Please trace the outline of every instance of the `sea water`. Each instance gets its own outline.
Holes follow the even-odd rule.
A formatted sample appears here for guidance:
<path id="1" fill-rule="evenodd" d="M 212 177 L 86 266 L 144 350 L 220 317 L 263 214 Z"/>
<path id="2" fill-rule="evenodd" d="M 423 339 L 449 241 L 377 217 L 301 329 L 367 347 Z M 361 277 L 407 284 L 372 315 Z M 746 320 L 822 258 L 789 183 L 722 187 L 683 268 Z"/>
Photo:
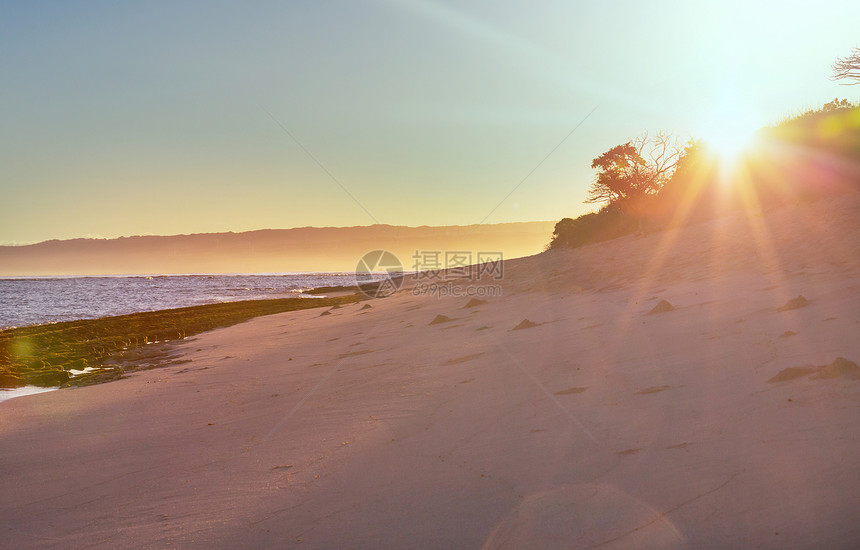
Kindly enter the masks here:
<path id="1" fill-rule="evenodd" d="M 220 274 L 59 277 L 14 277 L 0 278 L 0 329 L 38 324 L 84 319 L 239 300 L 313 297 L 304 293 L 315 288 L 334 286 L 348 286 L 356 284 L 355 273 L 338 273 Z M 27 386 L 13 389 L 0 389 L 0 402 L 16 397 L 58 389 Z"/>
<path id="2" fill-rule="evenodd" d="M 42 393 L 58 389 L 58 387 L 47 387 L 23 386 L 25 387 L 8 389 L 4 388 L 0 388 L 0 402 L 17 397 Z"/>
<path id="3" fill-rule="evenodd" d="M 297 297 L 310 297 L 303 292 L 319 287 L 355 285 L 355 273 L 280 273 L 276 274 L 153 275 L 74 277 L 14 277 L 0 278 L 0 329 L 38 324 L 84 319 L 222 302 L 257 299 Z"/>

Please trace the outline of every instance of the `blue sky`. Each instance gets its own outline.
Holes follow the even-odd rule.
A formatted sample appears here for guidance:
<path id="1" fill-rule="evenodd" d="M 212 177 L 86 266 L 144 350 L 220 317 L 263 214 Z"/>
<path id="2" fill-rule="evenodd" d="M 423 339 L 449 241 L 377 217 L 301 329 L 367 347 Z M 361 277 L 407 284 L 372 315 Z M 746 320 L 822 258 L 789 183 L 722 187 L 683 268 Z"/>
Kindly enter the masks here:
<path id="1" fill-rule="evenodd" d="M 373 223 L 436 225 L 512 221 L 555 220 L 587 211 L 582 202 L 591 179 L 590 159 L 643 131 L 670 130 L 683 137 L 705 136 L 717 125 L 760 125 L 842 96 L 857 101 L 860 87 L 841 86 L 828 79 L 830 63 L 859 43 L 860 3 L 850 2 L 635 2 L 376 0 L 303 2 L 0 2 L 0 242 L 31 242 L 55 238 L 250 230 L 271 227 L 367 225 Z M 597 105 L 597 109 L 497 210 L 492 209 Z"/>

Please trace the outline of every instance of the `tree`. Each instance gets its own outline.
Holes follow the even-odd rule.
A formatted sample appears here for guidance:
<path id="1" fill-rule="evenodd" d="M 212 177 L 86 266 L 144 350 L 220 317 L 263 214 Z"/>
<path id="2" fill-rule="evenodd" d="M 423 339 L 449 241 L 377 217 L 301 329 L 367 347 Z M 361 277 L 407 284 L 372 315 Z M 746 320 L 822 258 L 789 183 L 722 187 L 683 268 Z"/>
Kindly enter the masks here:
<path id="1" fill-rule="evenodd" d="M 595 179 L 588 191 L 585 203 L 609 203 L 624 207 L 638 202 L 656 193 L 671 176 L 683 152 L 680 142 L 668 132 L 659 132 L 652 138 L 646 133 L 624 144 L 615 146 L 592 161 L 592 168 L 598 170 Z"/>
<path id="2" fill-rule="evenodd" d="M 591 167 L 598 171 L 594 181 L 589 189 L 585 203 L 591 203 L 618 202 L 629 198 L 643 190 L 642 185 L 644 179 L 639 175 L 644 171 L 645 161 L 630 141 L 622 145 L 617 145 L 593 160 Z"/>
<path id="3" fill-rule="evenodd" d="M 845 83 L 851 85 L 860 83 L 860 47 L 854 47 L 850 54 L 843 58 L 837 58 L 832 67 L 833 74 L 832 79 L 835 80 L 847 79 L 856 81 Z"/>

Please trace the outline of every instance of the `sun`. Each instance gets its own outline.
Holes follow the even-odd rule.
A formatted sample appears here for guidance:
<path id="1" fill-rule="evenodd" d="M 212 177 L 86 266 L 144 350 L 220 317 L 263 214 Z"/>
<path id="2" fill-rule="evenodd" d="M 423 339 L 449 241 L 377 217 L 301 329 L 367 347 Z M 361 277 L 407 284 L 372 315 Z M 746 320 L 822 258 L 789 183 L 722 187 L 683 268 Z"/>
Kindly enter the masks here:
<path id="1" fill-rule="evenodd" d="M 718 157 L 722 161 L 735 162 L 746 153 L 753 148 L 755 141 L 755 133 L 758 128 L 752 128 L 742 125 L 734 125 L 728 124 L 721 127 L 713 129 L 703 138 L 710 151 Z"/>
<path id="2" fill-rule="evenodd" d="M 702 139 L 707 149 L 715 158 L 724 170 L 730 172 L 739 168 L 745 158 L 758 147 L 758 131 L 762 125 L 753 117 L 748 115 L 741 115 L 737 110 L 723 109 L 703 128 Z"/>

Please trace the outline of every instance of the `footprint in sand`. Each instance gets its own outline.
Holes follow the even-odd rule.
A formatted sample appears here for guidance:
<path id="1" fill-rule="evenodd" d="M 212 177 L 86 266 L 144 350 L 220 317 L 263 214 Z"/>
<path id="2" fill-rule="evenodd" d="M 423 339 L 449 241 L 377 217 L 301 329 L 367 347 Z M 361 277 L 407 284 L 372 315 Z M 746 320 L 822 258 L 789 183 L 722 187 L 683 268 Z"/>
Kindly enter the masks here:
<path id="1" fill-rule="evenodd" d="M 800 295 L 797 297 L 787 301 L 782 307 L 778 308 L 778 311 L 786 311 L 798 309 L 808 306 L 809 302 L 804 296 Z"/>
<path id="2" fill-rule="evenodd" d="M 841 357 L 837 357 L 831 364 L 818 366 L 807 365 L 798 367 L 791 367 L 784 369 L 766 382 L 773 383 L 788 381 L 807 376 L 811 379 L 824 379 L 843 378 L 851 380 L 856 380 L 860 379 L 860 366 L 853 362 Z"/>
<path id="3" fill-rule="evenodd" d="M 772 378 L 768 380 L 768 383 L 773 383 L 786 381 L 810 375 L 816 371 L 816 367 L 810 365 L 806 366 L 785 368 Z"/>
<path id="4" fill-rule="evenodd" d="M 359 350 L 355 351 L 344 353 L 337 357 L 337 359 L 343 359 L 360 355 L 368 354 L 373 352 L 375 350 Z"/>
<path id="5" fill-rule="evenodd" d="M 320 316 L 324 316 L 331 315 L 331 312 L 329 311 L 323 311 L 320 315 Z"/>
<path id="6" fill-rule="evenodd" d="M 639 394 L 649 394 L 661 392 L 672 388 L 672 386 L 666 385 L 659 386 L 655 386 L 644 389 L 635 393 Z"/>
<path id="7" fill-rule="evenodd" d="M 817 372 L 810 378 L 815 379 L 828 379 L 841 377 L 852 380 L 856 380 L 860 379 L 860 366 L 853 362 L 841 357 L 835 359 L 833 363 L 819 367 Z"/>
<path id="8" fill-rule="evenodd" d="M 581 393 L 586 391 L 590 387 L 572 387 L 567 389 L 555 392 L 555 395 L 568 395 Z"/>
<path id="9" fill-rule="evenodd" d="M 668 312 L 672 311 L 676 309 L 673 305 L 666 300 L 661 300 L 658 304 L 651 309 L 646 315 L 651 315 Z"/>
<path id="10" fill-rule="evenodd" d="M 517 326 L 510 330 L 521 330 L 535 327 L 540 326 L 540 323 L 536 323 L 531 321 L 527 319 L 523 319 Z"/>
<path id="11" fill-rule="evenodd" d="M 478 298 L 473 298 L 469 300 L 469 301 L 463 308 L 463 309 L 475 307 L 489 303 L 485 300 L 477 299 Z"/>
<path id="12" fill-rule="evenodd" d="M 463 363 L 481 356 L 483 352 L 478 353 L 469 355 L 457 358 L 449 359 L 442 364 L 446 366 L 456 364 Z"/>
<path id="13" fill-rule="evenodd" d="M 438 315 L 430 322 L 428 326 L 430 325 L 434 325 L 453 321 L 454 319 L 448 317 L 442 314 Z"/>
<path id="14" fill-rule="evenodd" d="M 364 304 L 360 309 L 359 311 L 362 311 L 367 310 L 372 308 L 373 307 L 369 304 Z"/>
<path id="15" fill-rule="evenodd" d="M 641 451 L 641 448 L 632 448 L 621 451 L 619 451 L 615 454 L 622 455 L 630 455 L 635 454 Z"/>

